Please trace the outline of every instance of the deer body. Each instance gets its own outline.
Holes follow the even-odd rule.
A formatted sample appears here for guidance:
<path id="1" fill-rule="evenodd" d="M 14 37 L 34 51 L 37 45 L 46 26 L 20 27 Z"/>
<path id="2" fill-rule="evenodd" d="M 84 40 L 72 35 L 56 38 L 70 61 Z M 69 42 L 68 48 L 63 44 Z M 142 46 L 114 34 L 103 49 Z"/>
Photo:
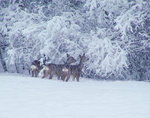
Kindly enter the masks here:
<path id="1" fill-rule="evenodd" d="M 62 79 L 64 75 L 63 70 L 66 66 L 76 61 L 75 59 L 68 54 L 67 55 L 67 60 L 65 64 L 55 64 L 51 63 L 46 65 L 44 68 L 44 74 L 42 78 L 44 78 L 48 76 L 49 74 L 49 79 L 52 79 L 55 74 L 57 77 L 57 79 Z"/>
<path id="2" fill-rule="evenodd" d="M 70 78 L 70 76 L 73 76 L 73 80 L 75 80 L 76 77 L 76 79 L 79 83 L 79 78 L 81 74 L 83 66 L 84 66 L 84 62 L 85 62 L 89 59 L 85 57 L 85 54 L 82 55 L 84 56 L 79 55 L 80 59 L 80 60 L 79 64 L 75 65 L 70 65 L 68 69 L 68 71 L 71 71 L 67 73 L 69 74 L 67 76 L 66 83 Z"/>
<path id="3" fill-rule="evenodd" d="M 40 61 L 36 60 L 32 62 L 31 67 L 32 77 L 37 77 L 39 73 L 42 68 L 42 66 L 40 66 Z"/>
<path id="4" fill-rule="evenodd" d="M 50 63 L 52 64 L 48 64 L 44 66 L 44 74 L 42 78 L 44 78 L 48 76 L 49 74 L 49 79 L 52 79 L 55 74 L 59 80 L 61 76 L 62 67 L 63 69 L 63 64 L 58 64 L 60 65 L 56 64 Z"/>

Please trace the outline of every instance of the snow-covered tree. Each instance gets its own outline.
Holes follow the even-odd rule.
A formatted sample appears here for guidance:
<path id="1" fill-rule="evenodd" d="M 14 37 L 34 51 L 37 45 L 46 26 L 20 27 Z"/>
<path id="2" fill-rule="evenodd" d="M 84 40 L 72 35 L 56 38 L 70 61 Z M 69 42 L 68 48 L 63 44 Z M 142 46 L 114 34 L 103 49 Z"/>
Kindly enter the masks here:
<path id="1" fill-rule="evenodd" d="M 6 62 L 7 67 L 11 67 L 13 64 L 13 69 L 17 72 L 22 72 L 29 69 L 32 61 L 36 59 L 43 61 L 46 55 L 48 62 L 57 63 L 64 63 L 66 56 L 66 52 L 73 56 L 79 61 L 78 55 L 81 54 L 86 53 L 89 59 L 86 63 L 83 71 L 84 75 L 93 78 L 118 79 L 129 79 L 144 80 L 149 78 L 149 55 L 150 35 L 149 31 L 150 25 L 149 26 L 150 12 L 150 4 L 148 0 L 85 0 L 12 0 L 5 1 L 1 0 L 0 3 L 0 34 L 4 37 L 0 39 L 5 42 L 7 40 L 7 45 L 4 52 L 2 52 L 4 56 L 3 58 Z"/>

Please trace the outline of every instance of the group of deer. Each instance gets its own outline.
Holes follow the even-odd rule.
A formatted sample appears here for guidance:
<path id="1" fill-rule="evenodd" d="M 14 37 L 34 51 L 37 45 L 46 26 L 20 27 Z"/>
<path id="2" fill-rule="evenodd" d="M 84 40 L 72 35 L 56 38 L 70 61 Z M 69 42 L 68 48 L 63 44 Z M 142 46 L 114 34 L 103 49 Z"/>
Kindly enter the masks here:
<path id="1" fill-rule="evenodd" d="M 79 78 L 81 74 L 83 66 L 84 66 L 84 61 L 85 63 L 88 59 L 85 55 L 84 53 L 81 57 L 81 55 L 79 55 L 80 60 L 79 64 L 75 65 L 70 65 L 75 62 L 77 61 L 74 58 L 68 54 L 67 55 L 67 61 L 63 64 L 52 64 L 54 63 L 45 64 L 42 66 L 41 66 L 39 61 L 35 60 L 31 65 L 32 77 L 37 77 L 39 72 L 42 70 L 43 70 L 43 74 L 42 78 L 46 78 L 48 75 L 50 80 L 51 79 L 52 79 L 54 75 L 57 76 L 57 79 L 62 80 L 67 82 L 70 78 L 72 75 L 74 81 L 76 79 L 79 83 Z"/>

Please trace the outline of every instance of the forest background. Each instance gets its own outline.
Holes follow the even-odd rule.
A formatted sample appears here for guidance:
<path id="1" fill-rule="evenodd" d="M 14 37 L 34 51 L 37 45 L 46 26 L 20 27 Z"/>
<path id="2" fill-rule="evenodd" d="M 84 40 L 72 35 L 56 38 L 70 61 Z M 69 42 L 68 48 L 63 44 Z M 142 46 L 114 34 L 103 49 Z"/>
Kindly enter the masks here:
<path id="1" fill-rule="evenodd" d="M 89 60 L 85 64 L 82 76 L 95 79 L 118 80 L 135 80 L 142 81 L 150 79 L 150 0 L 0 0 L 0 72 L 6 71 L 16 73 L 29 74 L 30 66 L 32 61 L 37 59 L 43 62 L 44 58 L 49 63 L 62 64 L 66 59 L 66 54 L 69 54 L 78 60 L 76 63 L 79 63 L 79 59 L 77 55 L 85 53 Z"/>

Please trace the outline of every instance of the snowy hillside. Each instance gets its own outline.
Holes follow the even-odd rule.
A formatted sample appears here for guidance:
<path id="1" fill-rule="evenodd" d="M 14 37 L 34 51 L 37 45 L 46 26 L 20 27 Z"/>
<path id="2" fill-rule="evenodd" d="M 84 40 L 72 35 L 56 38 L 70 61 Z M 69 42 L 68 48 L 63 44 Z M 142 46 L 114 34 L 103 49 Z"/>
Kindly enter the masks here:
<path id="1" fill-rule="evenodd" d="M 150 83 L 146 82 L 126 81 L 120 82 L 122 81 L 99 81 L 89 80 L 85 78 L 82 78 L 80 83 L 76 82 L 69 81 L 68 83 L 60 81 L 53 79 L 53 80 L 29 77 L 15 74 L 1 73 L 0 76 L 0 118 L 150 118 Z"/>

